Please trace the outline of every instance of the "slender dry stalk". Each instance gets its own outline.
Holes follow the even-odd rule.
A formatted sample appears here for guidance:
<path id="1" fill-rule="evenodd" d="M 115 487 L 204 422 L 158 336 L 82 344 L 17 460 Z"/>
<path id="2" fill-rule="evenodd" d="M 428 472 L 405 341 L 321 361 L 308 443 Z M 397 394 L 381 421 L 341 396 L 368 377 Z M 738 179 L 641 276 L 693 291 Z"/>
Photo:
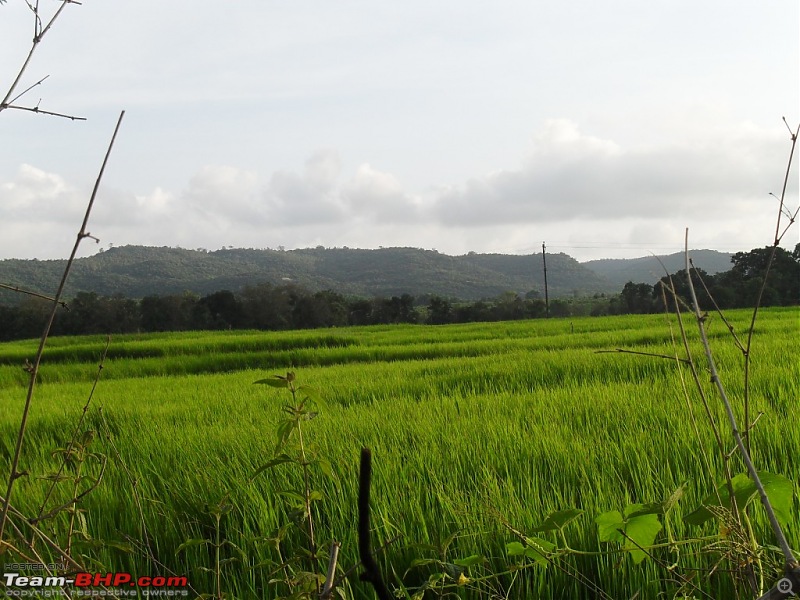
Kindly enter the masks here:
<path id="1" fill-rule="evenodd" d="M 44 497 L 36 518 L 31 522 L 36 522 L 42 520 L 45 507 L 50 497 L 54 491 L 59 477 L 67 466 L 68 458 L 71 454 L 80 431 L 82 427 L 91 402 L 102 372 L 110 343 L 110 336 L 106 339 L 106 344 L 101 355 L 100 361 L 96 375 L 90 392 L 79 419 L 64 453 L 64 458 Z"/>
<path id="2" fill-rule="evenodd" d="M 86 230 L 100 183 L 124 115 L 126 111 L 122 111 L 118 120 L 90 198 L 87 207 L 83 221 L 64 271 L 58 290 L 54 297 L 53 306 L 41 337 L 35 359 L 30 369 L 30 377 L 27 394 L 13 456 L 0 522 L 0 540 L 3 537 L 15 481 L 20 475 L 18 468 L 22 450 L 29 413 L 32 402 L 37 376 L 47 339 L 49 335 L 62 294 L 81 241 L 87 237 L 92 237 Z"/>
<path id="3" fill-rule="evenodd" d="M 60 5 L 46 25 L 43 26 L 39 10 L 39 1 L 35 0 L 34 4 L 27 3 L 33 14 L 34 26 L 34 33 L 31 47 L 25 59 L 16 76 L 0 104 L 0 112 L 6 109 L 15 109 L 67 118 L 74 120 L 86 120 L 83 118 L 39 109 L 38 107 L 25 107 L 12 104 L 29 91 L 43 82 L 47 77 L 41 79 L 13 98 L 12 97 L 29 65 L 36 50 L 43 39 L 68 4 L 81 4 L 75 0 L 60 0 Z"/>
<path id="4" fill-rule="evenodd" d="M 794 223 L 798 213 L 797 209 L 789 218 L 789 223 L 782 233 L 781 230 L 781 220 L 784 215 L 785 199 L 798 136 L 800 129 L 800 124 L 794 132 L 790 130 L 791 138 L 791 147 L 780 198 L 776 224 L 776 229 L 771 251 L 766 270 L 764 274 L 754 308 L 748 333 L 746 346 L 743 351 L 745 359 L 744 372 L 744 416 L 745 424 L 750 424 L 750 402 L 749 387 L 752 343 L 754 330 L 759 308 L 761 303 L 770 271 L 773 264 L 778 247 L 789 227 Z M 747 434 L 747 449 L 750 453 L 750 436 Z"/>
<path id="5" fill-rule="evenodd" d="M 13 286 L 0 283 L 0 289 L 4 289 L 9 290 L 14 292 L 32 296 L 51 301 L 52 302 L 56 300 L 53 297 L 20 288 L 17 286 Z M 66 302 L 61 301 L 57 303 L 65 309 L 69 310 L 68 306 Z"/>
<path id="6" fill-rule="evenodd" d="M 719 376 L 705 329 L 705 318 L 700 310 L 691 276 L 688 249 L 688 228 L 685 235 L 685 260 L 688 284 L 699 332 L 712 382 L 716 388 L 724 406 L 734 440 L 747 469 L 748 475 L 754 483 L 759 495 L 777 542 L 784 556 L 787 566 L 794 568 L 800 566 L 794 556 L 776 516 L 773 508 L 743 440 L 725 388 Z M 731 500 L 735 495 L 731 493 Z"/>

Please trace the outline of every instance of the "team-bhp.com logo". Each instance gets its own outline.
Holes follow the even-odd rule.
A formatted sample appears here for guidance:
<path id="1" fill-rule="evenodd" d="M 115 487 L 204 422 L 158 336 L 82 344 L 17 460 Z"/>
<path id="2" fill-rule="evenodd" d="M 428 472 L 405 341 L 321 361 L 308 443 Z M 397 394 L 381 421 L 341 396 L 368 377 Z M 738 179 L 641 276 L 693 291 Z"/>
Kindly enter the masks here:
<path id="1" fill-rule="evenodd" d="M 6 597 L 54 597 L 67 596 L 67 589 L 72 597 L 100 596 L 129 597 L 147 596 L 154 597 L 188 597 L 188 584 L 186 576 L 147 576 L 135 577 L 126 572 L 98 573 L 80 572 L 67 576 L 45 575 L 11 572 L 6 568 L 3 578 Z"/>

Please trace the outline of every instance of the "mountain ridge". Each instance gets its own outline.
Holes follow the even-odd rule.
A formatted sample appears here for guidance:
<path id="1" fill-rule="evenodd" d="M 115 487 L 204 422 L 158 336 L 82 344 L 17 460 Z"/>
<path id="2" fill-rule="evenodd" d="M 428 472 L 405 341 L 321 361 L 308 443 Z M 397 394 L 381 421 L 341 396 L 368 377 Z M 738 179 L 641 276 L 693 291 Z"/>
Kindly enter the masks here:
<path id="1" fill-rule="evenodd" d="M 188 292 L 206 294 L 225 289 L 236 291 L 245 286 L 268 282 L 274 285 L 293 283 L 313 290 L 332 289 L 345 295 L 374 297 L 408 294 L 416 296 L 436 295 L 473 301 L 497 296 L 508 291 L 545 295 L 541 254 L 517 255 L 468 253 L 460 256 L 450 256 L 437 251 L 406 247 L 366 249 L 320 247 L 290 250 L 227 248 L 211 251 L 166 247 L 122 246 L 106 250 L 89 257 L 76 259 L 65 292 L 67 298 L 84 291 L 108 296 L 118 294 L 133 298 Z M 591 261 L 582 264 L 564 253 L 547 253 L 548 293 L 552 298 L 618 292 L 628 280 L 636 281 L 636 274 L 619 284 L 625 272 L 638 273 L 653 267 L 646 260 L 659 264 L 654 258 Z M 44 293 L 56 289 L 66 260 L 7 259 L 0 261 L 0 282 Z M 703 265 L 707 260 L 696 261 L 697 265 L 711 273 L 716 271 Z M 5 291 L 0 297 L 4 301 L 13 301 Z M 636 265 L 637 269 L 625 271 L 624 264 Z M 730 265 L 730 255 L 722 257 Z M 666 262 L 675 262 L 669 255 Z"/>

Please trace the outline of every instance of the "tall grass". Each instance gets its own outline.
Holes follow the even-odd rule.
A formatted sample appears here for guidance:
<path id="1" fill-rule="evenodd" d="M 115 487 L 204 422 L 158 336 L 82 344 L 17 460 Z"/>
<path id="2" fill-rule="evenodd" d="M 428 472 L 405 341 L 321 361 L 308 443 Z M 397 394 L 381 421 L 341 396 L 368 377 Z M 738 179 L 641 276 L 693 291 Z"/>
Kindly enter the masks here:
<path id="1" fill-rule="evenodd" d="M 435 547 L 456 532 L 450 558 L 481 553 L 492 571 L 504 572 L 512 559 L 505 556 L 505 544 L 513 539 L 496 516 L 500 514 L 522 532 L 531 529 L 552 511 L 573 506 L 586 512 L 568 531 L 569 546 L 588 552 L 602 550 L 592 518 L 632 502 L 661 501 L 686 480 L 690 483 L 676 517 L 691 511 L 717 484 L 701 467 L 700 453 L 714 445 L 710 432 L 694 437 L 674 361 L 623 354 L 597 354 L 595 350 L 620 348 L 663 354 L 673 353 L 663 317 L 641 316 L 429 327 L 416 326 L 374 327 L 286 333 L 238 332 L 127 336 L 115 341 L 94 401 L 103 408 L 89 416 L 95 429 L 107 424 L 124 463 L 132 471 L 158 559 L 176 571 L 187 572 L 196 589 L 212 590 L 209 549 L 194 547 L 176 555 L 177 547 L 187 539 L 209 537 L 213 522 L 204 509 L 227 493 L 235 509 L 222 520 L 223 534 L 246 552 L 246 564 L 232 563 L 223 574 L 223 587 L 238 597 L 275 596 L 262 563 L 276 558 L 265 538 L 290 519 L 275 491 L 299 486 L 298 473 L 280 466 L 249 482 L 254 470 L 272 456 L 280 410 L 286 399 L 278 391 L 251 384 L 255 379 L 294 368 L 301 382 L 322 391 L 318 417 L 306 426 L 311 443 L 333 464 L 333 477 L 318 477 L 314 485 L 326 496 L 316 516 L 322 546 L 326 537 L 343 541 L 340 563 L 347 567 L 358 562 L 355 528 L 359 448 L 369 446 L 374 453 L 373 524 L 378 541 L 402 535 L 382 556 L 401 572 L 415 559 L 436 554 Z M 800 430 L 792 416 L 800 390 L 796 344 L 798 330 L 797 309 L 766 310 L 758 326 L 761 341 L 751 369 L 753 410 L 766 412 L 753 434 L 754 459 L 768 470 L 794 478 L 799 471 Z M 32 474 L 18 481 L 20 508 L 34 514 L 45 483 L 35 477 L 51 470 L 50 452 L 62 444 L 84 401 L 101 343 L 96 337 L 55 340 L 42 372 L 38 403 L 33 406 L 23 467 Z M 110 466 L 103 484 L 84 501 L 92 538 L 135 544 L 141 533 L 130 479 L 119 465 Z M 674 588 L 661 569 L 648 562 L 638 566 L 617 556 L 576 555 L 573 566 L 612 596 L 653 598 Z M 562 570 L 535 568 L 497 578 L 497 591 L 512 588 L 511 597 L 589 598 L 593 595 Z M 21 385 L 14 374 L 32 344 L 0 344 L 0 460 L 8 465 Z M 140 553 L 86 546 L 85 550 L 109 567 L 149 574 L 153 568 Z M 742 354 L 721 344 L 716 356 L 735 398 Z M 702 584 L 713 597 L 728 597 L 732 590 L 723 572 Z M 713 527 L 690 529 L 674 518 L 675 536 L 714 533 Z M 797 502 L 787 534 L 793 547 L 800 546 Z M 695 549 L 687 565 L 708 569 L 712 560 Z M 425 579 L 421 568 L 406 575 L 407 584 Z M 746 323 L 747 313 L 732 313 L 733 326 Z M 353 583 L 355 597 L 369 598 L 371 592 Z M 756 531 L 767 535 L 764 522 L 756 521 Z M 287 539 L 287 552 L 302 539 Z M 722 467 L 711 453 L 712 471 Z M 722 324 L 711 333 L 724 336 Z"/>

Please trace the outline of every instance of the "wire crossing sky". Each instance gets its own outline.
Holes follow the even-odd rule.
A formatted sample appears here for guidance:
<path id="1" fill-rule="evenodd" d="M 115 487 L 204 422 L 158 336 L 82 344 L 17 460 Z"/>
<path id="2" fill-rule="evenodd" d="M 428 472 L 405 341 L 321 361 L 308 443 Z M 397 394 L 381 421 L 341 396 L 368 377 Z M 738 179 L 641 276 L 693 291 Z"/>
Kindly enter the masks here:
<path id="1" fill-rule="evenodd" d="M 20 83 L 20 92 L 47 76 L 16 103 L 88 119 L 82 122 L 16 110 L 0 111 L 0 258 L 61 258 L 70 250 L 105 147 L 120 110 L 127 112 L 88 228 L 101 242 L 84 244 L 83 255 L 126 244 L 215 249 L 225 246 L 262 248 L 415 246 L 452 254 L 475 252 L 527 253 L 540 251 L 542 241 L 581 260 L 640 256 L 681 250 L 686 226 L 693 247 L 737 252 L 772 243 L 779 195 L 789 151 L 789 133 L 782 117 L 794 128 L 800 118 L 800 8 L 796 0 L 753 1 L 619 0 L 558 2 L 445 0 L 435 2 L 242 0 L 222 3 L 199 0 L 108 2 L 89 0 L 67 6 L 39 45 Z M 34 19 L 25 0 L 10 0 L 0 6 L 0 96 L 4 96 L 29 52 Z M 791 178 L 789 208 L 797 208 L 797 168 Z M 61 3 L 42 0 L 41 10 L 50 16 Z M 783 244 L 791 248 L 799 240 L 796 227 Z"/>

